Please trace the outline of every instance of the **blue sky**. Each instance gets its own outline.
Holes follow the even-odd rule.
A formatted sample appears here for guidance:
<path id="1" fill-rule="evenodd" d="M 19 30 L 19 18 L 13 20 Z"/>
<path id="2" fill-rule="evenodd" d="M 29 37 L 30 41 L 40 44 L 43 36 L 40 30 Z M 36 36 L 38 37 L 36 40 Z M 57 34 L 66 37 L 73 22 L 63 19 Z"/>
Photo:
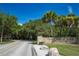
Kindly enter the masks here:
<path id="1" fill-rule="evenodd" d="M 66 15 L 70 12 L 72 12 L 77 15 L 79 15 L 79 4 L 75 3 L 77 4 L 74 3 L 70 4 L 66 3 L 62 4 L 64 3 L 9 3 L 5 4 L 7 3 L 4 3 L 0 4 L 0 12 L 6 13 L 11 15 L 15 15 L 17 18 L 18 23 L 22 23 L 22 24 L 29 21 L 30 19 L 34 20 L 35 19 L 40 19 L 38 18 L 42 17 L 42 15 L 46 12 L 51 10 L 57 13 L 57 15 Z"/>

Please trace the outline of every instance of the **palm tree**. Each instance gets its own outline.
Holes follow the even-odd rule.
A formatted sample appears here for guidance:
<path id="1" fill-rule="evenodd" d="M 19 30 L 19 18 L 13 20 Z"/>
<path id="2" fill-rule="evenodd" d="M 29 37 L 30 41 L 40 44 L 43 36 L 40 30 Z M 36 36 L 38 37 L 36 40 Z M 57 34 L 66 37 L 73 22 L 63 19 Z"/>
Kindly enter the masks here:
<path id="1" fill-rule="evenodd" d="M 49 24 L 54 25 L 55 21 L 55 20 L 57 17 L 56 13 L 51 11 L 50 11 L 45 14 L 44 15 L 42 19 L 44 23 L 51 23 Z M 52 25 L 51 27 L 51 31 L 50 29 L 51 33 L 51 37 L 52 35 L 52 31 L 53 33 L 52 29 Z"/>
<path id="2" fill-rule="evenodd" d="M 54 23 L 57 16 L 55 12 L 50 11 L 46 13 L 45 13 L 42 19 L 43 21 L 47 23 L 50 22 L 51 22 L 51 19 Z"/>
<path id="3" fill-rule="evenodd" d="M 3 39 L 4 27 L 6 19 L 6 16 L 2 14 L 2 23 L 1 27 L 2 25 L 1 29 L 2 27 L 1 34 L 1 42 L 0 40 L 1 44 L 3 41 Z"/>

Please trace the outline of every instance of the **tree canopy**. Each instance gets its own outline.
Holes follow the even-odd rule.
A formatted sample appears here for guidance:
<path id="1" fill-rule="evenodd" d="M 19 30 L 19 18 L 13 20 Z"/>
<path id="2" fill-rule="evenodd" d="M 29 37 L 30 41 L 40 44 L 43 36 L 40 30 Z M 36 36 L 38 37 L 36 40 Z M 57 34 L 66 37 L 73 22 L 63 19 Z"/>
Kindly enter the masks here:
<path id="1" fill-rule="evenodd" d="M 79 30 L 78 32 L 79 28 L 79 16 L 77 16 L 74 14 L 62 15 L 58 15 L 54 12 L 53 11 L 49 11 L 45 13 L 44 14 L 41 18 L 33 20 L 31 20 L 28 22 L 22 25 L 23 26 L 18 25 L 17 18 L 16 16 L 9 15 L 2 13 L 0 13 L 0 35 L 1 39 L 7 38 L 5 39 L 9 38 L 10 40 L 10 38 L 15 39 L 26 39 L 24 40 L 28 39 L 27 40 L 33 39 L 33 40 L 37 39 L 37 36 L 40 35 L 50 37 L 50 36 L 57 37 L 78 37 L 79 35 Z"/>

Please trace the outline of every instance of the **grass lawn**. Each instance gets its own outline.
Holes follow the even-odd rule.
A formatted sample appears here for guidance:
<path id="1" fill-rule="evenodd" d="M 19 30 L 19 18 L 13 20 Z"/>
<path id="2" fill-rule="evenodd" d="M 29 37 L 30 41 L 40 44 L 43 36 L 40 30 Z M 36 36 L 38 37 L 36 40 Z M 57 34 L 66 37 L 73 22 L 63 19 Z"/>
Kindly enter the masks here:
<path id="1" fill-rule="evenodd" d="M 37 44 L 37 41 L 35 40 L 31 42 L 33 43 L 31 44 Z"/>
<path id="2" fill-rule="evenodd" d="M 0 41 L 0 44 L 7 44 L 15 41 L 11 40 L 6 40 L 1 43 Z"/>
<path id="3" fill-rule="evenodd" d="M 79 56 L 79 45 L 75 45 L 63 44 L 51 44 L 53 45 L 48 45 L 49 48 L 53 47 L 51 48 L 56 47 L 57 48 L 60 54 L 60 55 L 67 56 Z"/>

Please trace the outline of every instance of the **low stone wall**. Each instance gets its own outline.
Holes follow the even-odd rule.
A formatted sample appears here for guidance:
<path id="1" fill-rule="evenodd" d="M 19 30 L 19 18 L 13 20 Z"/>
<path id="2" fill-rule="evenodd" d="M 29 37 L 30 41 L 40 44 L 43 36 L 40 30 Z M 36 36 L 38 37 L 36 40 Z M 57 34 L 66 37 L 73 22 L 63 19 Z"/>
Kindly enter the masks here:
<path id="1" fill-rule="evenodd" d="M 41 41 L 42 42 L 46 44 L 50 44 L 56 42 L 60 42 L 61 44 L 61 42 L 74 44 L 75 43 L 79 43 L 79 39 L 78 39 L 74 37 L 46 37 L 38 36 L 37 43 L 38 45 Z"/>
<path id="2" fill-rule="evenodd" d="M 37 44 L 41 44 L 39 43 L 42 42 L 45 44 L 49 44 L 52 43 L 52 38 L 50 37 L 47 38 L 47 37 L 38 36 L 37 40 Z"/>
<path id="3" fill-rule="evenodd" d="M 73 37 L 55 37 L 54 39 L 53 37 L 53 42 L 54 40 L 60 42 L 71 43 L 72 44 L 77 43 L 77 38 Z"/>

